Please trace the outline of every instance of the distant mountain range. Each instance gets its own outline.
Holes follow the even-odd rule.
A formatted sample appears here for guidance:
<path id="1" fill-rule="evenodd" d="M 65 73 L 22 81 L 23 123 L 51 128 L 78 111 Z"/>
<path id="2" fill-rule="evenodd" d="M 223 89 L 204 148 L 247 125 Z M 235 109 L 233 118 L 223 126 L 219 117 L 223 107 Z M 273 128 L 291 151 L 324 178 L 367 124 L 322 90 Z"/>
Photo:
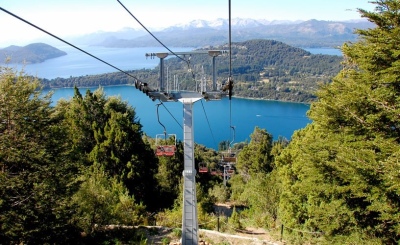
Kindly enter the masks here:
<path id="1" fill-rule="evenodd" d="M 23 47 L 12 45 L 3 49 L 0 49 L 0 63 L 23 63 L 27 64 L 38 63 L 42 62 L 48 59 L 59 57 L 67 54 L 67 53 L 49 45 L 42 43 L 34 43 Z"/>
<path id="2" fill-rule="evenodd" d="M 375 27 L 372 23 L 364 20 L 336 22 L 337 21 L 321 21 L 317 20 L 299 21 L 273 21 L 235 18 L 231 23 L 232 42 L 241 42 L 256 39 L 262 39 L 279 41 L 294 47 L 306 48 L 329 47 L 335 47 L 340 46 L 345 42 L 351 41 L 352 42 L 356 41 L 358 36 L 354 33 L 355 29 L 365 29 Z M 165 45 L 169 47 L 183 47 L 202 48 L 228 44 L 229 26 L 229 22 L 225 19 L 218 19 L 213 21 L 195 20 L 187 23 L 169 27 L 159 31 L 152 32 L 153 35 Z M 98 32 L 82 36 L 76 37 L 70 41 L 76 45 L 81 45 L 100 46 L 114 48 L 155 47 L 162 46 L 157 40 L 143 29 L 138 30 L 130 28 L 125 28 L 116 32 Z M 67 54 L 60 50 L 44 43 L 35 43 L 22 47 L 12 45 L 0 50 L 0 63 L 38 63 Z"/>
<path id="3" fill-rule="evenodd" d="M 314 20 L 302 21 L 274 21 L 234 18 L 231 23 L 232 39 L 233 42 L 239 42 L 254 39 L 267 39 L 279 41 L 295 47 L 334 47 L 341 46 L 344 42 L 357 40 L 357 35 L 353 34 L 355 29 L 362 29 L 373 28 L 374 24 L 365 20 L 341 21 L 343 22 Z M 188 23 L 169 27 L 160 31 L 151 32 L 164 44 L 171 47 L 199 47 L 219 45 L 227 43 L 228 39 L 229 22 L 225 19 L 218 19 L 213 21 L 199 20 L 195 20 Z M 117 32 L 100 32 L 91 34 L 76 38 L 75 42 L 87 45 L 92 45 L 108 47 L 140 47 L 159 46 L 161 45 L 149 34 L 143 30 L 138 30 L 127 28 Z"/>

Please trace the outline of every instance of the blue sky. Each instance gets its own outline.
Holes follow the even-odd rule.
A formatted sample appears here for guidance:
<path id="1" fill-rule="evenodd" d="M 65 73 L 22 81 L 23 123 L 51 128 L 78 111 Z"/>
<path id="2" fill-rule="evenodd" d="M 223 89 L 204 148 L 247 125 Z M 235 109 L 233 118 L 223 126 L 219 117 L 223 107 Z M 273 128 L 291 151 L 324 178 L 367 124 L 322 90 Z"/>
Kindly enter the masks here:
<path id="1" fill-rule="evenodd" d="M 62 38 L 100 31 L 116 31 L 128 26 L 139 30 L 140 26 L 126 11 L 117 0 L 0 0 L 0 6 L 5 9 Z M 371 0 L 231 0 L 231 10 L 232 18 L 245 18 L 275 20 L 307 20 L 311 19 L 324 20 L 339 20 L 362 19 L 356 9 L 359 8 L 372 11 L 375 5 L 368 2 Z M 228 6 L 229 0 L 120 0 L 132 13 L 136 18 L 150 30 L 154 30 L 199 19 L 208 20 L 214 20 L 218 18 L 228 19 Z M 0 30 L 2 34 L 0 38 L 0 48 L 10 44 L 25 45 L 37 38 L 48 36 L 41 32 L 0 10 Z"/>

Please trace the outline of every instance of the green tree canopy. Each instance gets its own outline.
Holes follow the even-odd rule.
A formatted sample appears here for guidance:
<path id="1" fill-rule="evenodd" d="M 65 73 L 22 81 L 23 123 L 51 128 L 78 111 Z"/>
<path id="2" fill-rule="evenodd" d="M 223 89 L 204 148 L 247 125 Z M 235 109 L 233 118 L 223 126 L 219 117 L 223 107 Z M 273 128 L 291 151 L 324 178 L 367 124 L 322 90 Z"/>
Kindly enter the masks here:
<path id="1" fill-rule="evenodd" d="M 0 239 L 4 244 L 29 243 L 37 244 L 52 243 L 62 243 L 73 237 L 69 220 L 72 211 L 70 207 L 70 194 L 74 189 L 74 179 L 77 173 L 77 166 L 70 161 L 70 144 L 66 136 L 67 130 L 60 122 L 60 118 L 50 106 L 50 93 L 43 96 L 39 81 L 28 76 L 24 72 L 18 73 L 8 68 L 1 67 L 0 72 Z"/>
<path id="2" fill-rule="evenodd" d="M 273 139 L 272 135 L 265 130 L 260 128 L 256 127 L 253 132 L 250 136 L 251 139 L 249 144 L 243 147 L 238 156 L 237 162 L 236 166 L 240 174 L 248 176 L 249 175 L 260 173 L 266 173 L 271 172 L 273 168 L 271 152 L 273 144 L 272 143 Z"/>
<path id="3" fill-rule="evenodd" d="M 342 70 L 329 85 L 322 86 L 318 93 L 318 101 L 312 104 L 308 116 L 313 120 L 312 124 L 294 135 L 290 144 L 277 160 L 283 184 L 280 207 L 280 213 L 283 223 L 289 226 L 314 231 L 323 231 L 330 242 L 342 243 L 347 239 L 358 239 L 357 242 L 369 243 L 380 242 L 387 244 L 395 244 L 400 238 L 400 216 L 398 211 L 400 207 L 399 164 L 397 159 L 400 153 L 399 107 L 400 77 L 399 47 L 400 41 L 400 3 L 396 0 L 379 0 L 372 3 L 376 5 L 376 12 L 370 12 L 360 9 L 361 15 L 376 24 L 376 28 L 367 30 L 357 30 L 360 40 L 356 43 L 343 44 L 344 61 Z"/>
<path id="4" fill-rule="evenodd" d="M 71 101 L 62 101 L 56 105 L 58 110 L 64 113 L 65 123 L 69 125 L 71 139 L 74 143 L 73 148 L 78 160 L 82 162 L 84 166 L 98 165 L 111 178 L 116 177 L 124 184 L 136 201 L 143 204 L 150 209 L 157 208 L 156 196 L 157 184 L 155 177 L 158 165 L 158 161 L 150 145 L 145 142 L 142 137 L 141 125 L 136 117 L 134 109 L 118 97 L 106 97 L 102 89 L 100 88 L 93 92 L 87 90 L 86 95 L 82 96 L 77 88 L 75 88 L 75 94 Z"/>

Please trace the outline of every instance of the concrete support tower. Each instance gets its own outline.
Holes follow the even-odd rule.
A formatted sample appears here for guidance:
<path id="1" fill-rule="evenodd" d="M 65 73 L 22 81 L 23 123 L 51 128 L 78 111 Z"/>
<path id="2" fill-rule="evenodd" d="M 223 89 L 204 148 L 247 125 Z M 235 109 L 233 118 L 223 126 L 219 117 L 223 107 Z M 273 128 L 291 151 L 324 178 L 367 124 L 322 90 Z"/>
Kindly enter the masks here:
<path id="1" fill-rule="evenodd" d="M 193 104 L 201 99 L 214 100 L 219 100 L 224 94 L 217 90 L 216 82 L 215 61 L 216 57 L 227 52 L 224 50 L 208 50 L 210 51 L 192 52 L 178 52 L 173 54 L 178 55 L 207 54 L 213 58 L 213 77 L 212 92 L 203 91 L 200 93 L 193 91 L 177 91 L 171 92 L 165 91 L 164 74 L 164 60 L 170 53 L 150 53 L 146 54 L 146 57 L 158 57 L 160 60 L 160 71 L 159 90 L 150 90 L 147 92 L 148 96 L 154 100 L 157 99 L 164 102 L 173 102 L 178 101 L 183 104 L 183 124 L 184 146 L 184 166 L 183 177 L 184 181 L 183 185 L 183 199 L 182 222 L 182 245 L 197 245 L 199 240 L 198 227 L 197 202 L 196 191 L 196 180 L 195 182 L 196 173 L 194 157 L 194 141 L 193 108 Z"/>

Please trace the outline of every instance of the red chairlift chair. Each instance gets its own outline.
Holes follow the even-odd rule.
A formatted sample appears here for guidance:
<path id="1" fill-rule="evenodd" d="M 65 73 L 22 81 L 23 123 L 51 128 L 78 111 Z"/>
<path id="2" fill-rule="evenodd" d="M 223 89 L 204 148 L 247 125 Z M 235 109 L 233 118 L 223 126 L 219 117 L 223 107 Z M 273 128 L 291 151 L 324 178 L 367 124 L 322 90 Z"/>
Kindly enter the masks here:
<path id="1" fill-rule="evenodd" d="M 208 171 L 208 169 L 206 163 L 201 162 L 200 164 L 199 162 L 199 173 L 207 173 Z"/>
<path id="2" fill-rule="evenodd" d="M 230 175 L 234 174 L 235 171 L 234 170 L 230 165 L 227 169 L 227 173 Z"/>
<path id="3" fill-rule="evenodd" d="M 165 126 L 160 122 L 158 109 L 161 104 L 162 103 L 157 104 L 157 118 L 159 123 L 164 129 L 164 134 L 157 134 L 156 137 L 156 153 L 155 151 L 156 156 L 166 156 L 171 157 L 175 155 L 176 149 L 176 134 L 168 134 L 167 135 Z M 167 142 L 171 142 L 171 137 L 173 137 L 172 140 L 173 140 L 173 144 L 167 144 Z"/>
<path id="4" fill-rule="evenodd" d="M 228 163 L 236 163 L 236 157 L 235 153 L 228 152 L 228 153 L 223 155 L 222 157 L 222 161 Z"/>
<path id="5" fill-rule="evenodd" d="M 163 143 L 162 145 L 160 136 L 165 137 L 165 135 L 163 134 L 159 134 L 157 135 L 156 136 L 156 156 L 166 156 L 171 157 L 175 155 L 176 149 L 176 135 L 174 134 L 168 134 L 168 138 L 169 140 L 172 136 L 173 138 L 174 144 L 165 144 L 167 140 L 166 138 Z"/>

